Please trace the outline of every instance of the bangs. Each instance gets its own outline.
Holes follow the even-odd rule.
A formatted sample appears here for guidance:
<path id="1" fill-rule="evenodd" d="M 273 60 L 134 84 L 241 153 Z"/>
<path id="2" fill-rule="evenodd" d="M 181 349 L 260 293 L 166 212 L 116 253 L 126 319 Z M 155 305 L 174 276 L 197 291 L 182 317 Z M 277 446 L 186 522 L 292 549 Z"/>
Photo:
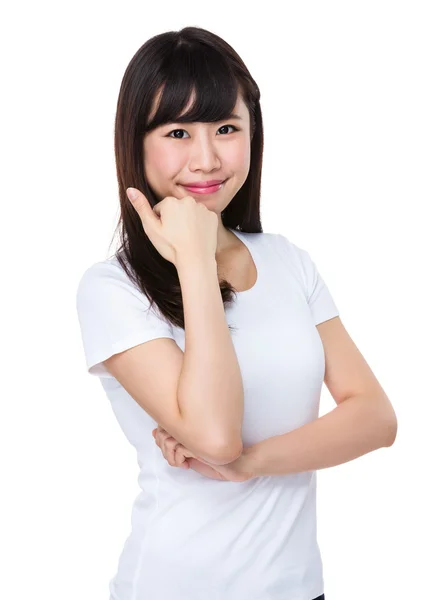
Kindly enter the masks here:
<path id="1" fill-rule="evenodd" d="M 193 122 L 215 122 L 230 119 L 238 98 L 240 86 L 223 56 L 209 47 L 198 46 L 194 48 L 186 45 L 179 45 L 167 58 L 161 69 L 163 81 L 160 99 L 153 119 L 149 122 L 144 131 L 146 133 L 164 124 L 174 122 L 182 123 Z M 194 94 L 192 105 L 188 111 L 185 110 Z"/>

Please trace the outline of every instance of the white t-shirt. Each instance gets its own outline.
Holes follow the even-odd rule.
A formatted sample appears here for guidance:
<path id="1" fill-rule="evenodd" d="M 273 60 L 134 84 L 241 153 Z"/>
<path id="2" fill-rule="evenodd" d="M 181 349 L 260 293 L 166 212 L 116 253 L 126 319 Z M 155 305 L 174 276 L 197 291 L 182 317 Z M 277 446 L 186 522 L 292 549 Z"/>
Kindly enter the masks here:
<path id="1" fill-rule="evenodd" d="M 120 426 L 137 453 L 140 492 L 134 501 L 131 518 L 132 528 L 120 556 L 117 572 L 109 583 L 111 600 L 312 600 L 324 592 L 322 561 L 317 540 L 316 507 L 316 471 L 278 476 L 261 476 L 242 483 L 209 479 L 194 471 L 169 466 L 151 433 L 158 425 L 105 368 L 101 362 L 114 354 L 152 339 L 163 337 L 172 338 L 184 352 L 184 330 L 167 324 L 157 309 L 145 311 L 149 303 L 145 295 L 130 281 L 115 257 L 89 266 L 80 280 L 77 292 L 77 308 L 88 372 L 99 377 Z M 244 233 L 231 229 L 248 248 L 257 268 L 257 281 L 251 289 L 237 293 L 235 302 L 225 310 L 228 324 L 238 329 L 230 331 L 240 367 L 244 390 L 243 445 L 249 446 L 268 438 L 286 433 L 318 418 L 321 391 L 325 370 L 325 359 L 322 342 L 315 325 L 339 315 L 332 297 L 309 254 L 279 233 Z"/>

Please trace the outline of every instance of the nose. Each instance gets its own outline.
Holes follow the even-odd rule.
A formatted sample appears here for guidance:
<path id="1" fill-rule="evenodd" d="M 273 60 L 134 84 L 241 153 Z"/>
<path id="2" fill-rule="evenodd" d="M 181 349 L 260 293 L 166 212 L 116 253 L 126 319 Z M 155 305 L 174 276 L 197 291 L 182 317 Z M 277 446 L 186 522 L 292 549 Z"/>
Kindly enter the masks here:
<path id="1" fill-rule="evenodd" d="M 221 164 L 221 159 L 219 155 L 219 142 L 215 132 L 209 131 L 201 131 L 203 132 L 198 132 L 192 140 L 189 164 L 190 170 L 193 171 L 200 170 L 205 172 L 209 172 L 220 168 Z"/>

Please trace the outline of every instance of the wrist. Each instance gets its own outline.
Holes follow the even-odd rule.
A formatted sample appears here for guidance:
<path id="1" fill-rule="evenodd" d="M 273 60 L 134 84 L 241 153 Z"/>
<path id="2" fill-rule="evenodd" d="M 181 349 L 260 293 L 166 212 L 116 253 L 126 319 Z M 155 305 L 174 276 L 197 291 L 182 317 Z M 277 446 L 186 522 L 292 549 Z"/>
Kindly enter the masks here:
<path id="1" fill-rule="evenodd" d="M 176 255 L 175 265 L 178 270 L 182 270 L 186 269 L 189 270 L 193 267 L 208 268 L 211 266 L 215 269 L 217 269 L 217 263 L 215 255 L 202 255 L 197 252 L 189 252 L 185 251 Z"/>
<path id="2" fill-rule="evenodd" d="M 259 447 L 257 443 L 253 445 L 243 449 L 242 457 L 244 462 L 243 469 L 245 472 L 249 474 L 249 478 L 253 479 L 261 476 L 261 465 L 259 451 Z"/>

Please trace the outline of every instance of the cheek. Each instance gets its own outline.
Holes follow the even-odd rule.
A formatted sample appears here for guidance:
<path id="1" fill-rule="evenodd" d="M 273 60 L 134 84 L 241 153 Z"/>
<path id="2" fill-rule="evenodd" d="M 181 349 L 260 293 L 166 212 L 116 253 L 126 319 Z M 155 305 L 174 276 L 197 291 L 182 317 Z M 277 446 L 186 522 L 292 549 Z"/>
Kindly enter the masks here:
<path id="1" fill-rule="evenodd" d="M 244 172 L 248 170 L 250 165 L 250 158 L 251 150 L 250 143 L 245 140 L 241 140 L 241 143 L 235 144 L 227 158 L 232 164 L 235 170 L 242 171 Z"/>
<path id="2" fill-rule="evenodd" d="M 156 173 L 161 173 L 163 176 L 170 172 L 176 161 L 174 155 L 163 150 L 161 146 L 149 152 L 148 157 L 146 160 L 146 167 Z"/>
<path id="3" fill-rule="evenodd" d="M 242 177 L 246 177 L 250 169 L 250 147 L 243 144 L 239 144 L 232 149 L 232 150 L 226 157 L 226 161 L 228 164 L 231 171 L 238 174 Z"/>
<path id="4" fill-rule="evenodd" d="M 148 143 L 144 147 L 144 167 L 146 175 L 150 182 L 154 179 L 156 183 L 161 180 L 166 180 L 171 177 L 180 167 L 180 157 L 178 153 L 168 152 L 168 148 L 165 144 L 153 143 L 153 140 L 148 140 Z"/>

